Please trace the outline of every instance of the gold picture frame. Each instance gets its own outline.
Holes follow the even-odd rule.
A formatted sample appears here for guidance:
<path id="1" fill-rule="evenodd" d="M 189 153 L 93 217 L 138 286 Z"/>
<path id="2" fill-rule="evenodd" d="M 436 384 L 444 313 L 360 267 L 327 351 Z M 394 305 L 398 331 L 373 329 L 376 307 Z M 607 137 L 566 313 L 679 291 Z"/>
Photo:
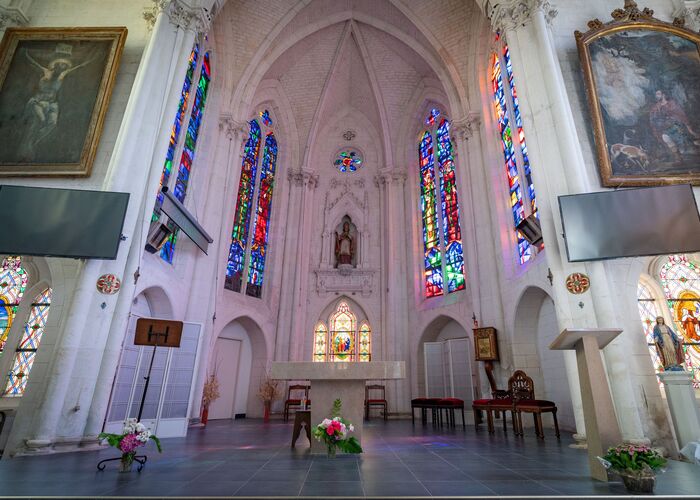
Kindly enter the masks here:
<path id="1" fill-rule="evenodd" d="M 700 184 L 700 85 L 700 34 L 685 28 L 681 18 L 669 23 L 654 18 L 651 9 L 640 10 L 634 1 L 626 0 L 623 8 L 612 12 L 613 21 L 605 23 L 597 19 L 588 22 L 588 32 L 575 32 L 592 122 L 598 165 L 603 187 L 664 185 L 682 183 Z"/>
<path id="2" fill-rule="evenodd" d="M 126 27 L 110 27 L 82 28 L 8 28 L 0 44 L 0 135 L 3 139 L 3 146 L 0 150 L 0 176 L 86 177 L 90 175 L 127 34 Z"/>
<path id="3" fill-rule="evenodd" d="M 473 328 L 474 340 L 475 361 L 498 361 L 499 357 L 497 341 L 497 332 L 495 328 L 491 327 Z"/>

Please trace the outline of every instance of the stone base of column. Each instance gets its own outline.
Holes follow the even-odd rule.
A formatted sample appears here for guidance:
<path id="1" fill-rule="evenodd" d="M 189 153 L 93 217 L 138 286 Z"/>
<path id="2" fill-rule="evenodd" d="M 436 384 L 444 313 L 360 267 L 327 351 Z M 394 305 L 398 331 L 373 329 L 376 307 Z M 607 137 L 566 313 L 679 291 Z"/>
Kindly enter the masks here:
<path id="1" fill-rule="evenodd" d="M 570 448 L 579 449 L 587 449 L 588 447 L 586 438 L 585 434 L 578 434 L 576 433 L 572 435 L 576 442 L 569 445 Z"/>
<path id="2" fill-rule="evenodd" d="M 664 387 L 679 450 L 690 442 L 697 440 L 700 436 L 700 414 L 692 385 L 692 373 L 685 371 L 671 371 L 658 374 L 664 386 Z"/>

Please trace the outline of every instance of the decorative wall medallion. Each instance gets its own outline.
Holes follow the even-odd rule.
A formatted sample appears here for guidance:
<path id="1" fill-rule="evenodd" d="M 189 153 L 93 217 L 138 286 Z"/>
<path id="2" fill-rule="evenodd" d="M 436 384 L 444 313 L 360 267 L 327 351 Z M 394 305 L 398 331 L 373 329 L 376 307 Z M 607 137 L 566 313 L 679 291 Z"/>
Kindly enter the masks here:
<path id="1" fill-rule="evenodd" d="M 351 130 L 348 130 L 343 134 L 343 138 L 348 141 L 350 141 L 356 137 L 356 133 Z"/>
<path id="2" fill-rule="evenodd" d="M 120 289 L 121 283 L 119 279 L 116 275 L 110 274 L 104 274 L 97 279 L 96 288 L 100 293 L 109 295 L 117 293 Z"/>
<path id="3" fill-rule="evenodd" d="M 566 282 L 566 287 L 569 292 L 573 294 L 581 294 L 587 291 L 590 287 L 590 280 L 588 276 L 582 273 L 572 273 L 567 277 Z"/>

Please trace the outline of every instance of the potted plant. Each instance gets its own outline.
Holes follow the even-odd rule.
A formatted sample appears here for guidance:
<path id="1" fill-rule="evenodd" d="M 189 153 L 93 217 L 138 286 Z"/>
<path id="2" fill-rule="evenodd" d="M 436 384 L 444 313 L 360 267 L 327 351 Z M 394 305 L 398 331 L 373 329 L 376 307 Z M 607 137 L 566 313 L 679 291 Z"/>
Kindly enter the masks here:
<path id="1" fill-rule="evenodd" d="M 263 413 L 264 422 L 269 422 L 271 406 L 272 402 L 280 396 L 279 384 L 279 380 L 272 379 L 269 373 L 267 371 L 261 380 L 258 392 L 258 397 L 263 401 L 264 409 L 264 415 Z"/>
<path id="2" fill-rule="evenodd" d="M 327 445 L 328 458 L 335 458 L 337 449 L 341 449 L 344 453 L 363 453 L 360 444 L 354 436 L 348 437 L 349 433 L 354 431 L 354 426 L 340 416 L 342 405 L 341 399 L 335 399 L 332 411 L 331 419 L 325 419 L 313 429 L 313 435 L 318 441 L 322 441 Z"/>
<path id="3" fill-rule="evenodd" d="M 631 493 L 654 493 L 656 471 L 660 471 L 666 463 L 666 459 L 657 452 L 644 445 L 622 444 L 615 447 L 609 448 L 607 454 L 603 457 L 599 457 L 600 461 L 608 469 L 617 474 L 622 478 L 626 488 Z"/>
<path id="4" fill-rule="evenodd" d="M 119 472 L 130 472 L 135 457 L 137 448 L 145 445 L 149 440 L 153 440 L 157 447 L 158 452 L 162 451 L 159 439 L 148 430 L 142 423 L 138 422 L 135 418 L 126 419 L 122 434 L 104 433 L 99 434 L 98 440 L 106 440 L 109 445 L 114 447 L 122 452 Z"/>
<path id="5" fill-rule="evenodd" d="M 208 415 L 209 405 L 220 397 L 219 386 L 218 380 L 216 376 L 216 372 L 213 372 L 208 378 L 203 387 L 202 408 L 201 419 L 200 417 L 201 424 L 206 425 L 208 420 Z"/>

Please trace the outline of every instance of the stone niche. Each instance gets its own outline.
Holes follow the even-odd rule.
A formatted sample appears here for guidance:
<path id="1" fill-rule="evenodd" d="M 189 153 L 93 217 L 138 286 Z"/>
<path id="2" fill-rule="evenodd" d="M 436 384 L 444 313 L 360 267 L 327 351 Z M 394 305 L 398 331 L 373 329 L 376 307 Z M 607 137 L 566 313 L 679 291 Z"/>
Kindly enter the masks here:
<path id="1" fill-rule="evenodd" d="M 360 293 L 364 296 L 370 296 L 375 288 L 375 279 L 376 269 L 369 268 L 368 251 L 370 236 L 368 221 L 369 215 L 369 203 L 364 178 L 350 180 L 332 180 L 325 196 L 323 214 L 322 250 L 319 265 L 314 271 L 316 278 L 316 289 L 320 296 L 330 293 Z M 354 247 L 354 254 L 350 263 L 339 264 L 336 257 L 336 233 L 340 235 L 346 222 L 348 223 Z"/>

